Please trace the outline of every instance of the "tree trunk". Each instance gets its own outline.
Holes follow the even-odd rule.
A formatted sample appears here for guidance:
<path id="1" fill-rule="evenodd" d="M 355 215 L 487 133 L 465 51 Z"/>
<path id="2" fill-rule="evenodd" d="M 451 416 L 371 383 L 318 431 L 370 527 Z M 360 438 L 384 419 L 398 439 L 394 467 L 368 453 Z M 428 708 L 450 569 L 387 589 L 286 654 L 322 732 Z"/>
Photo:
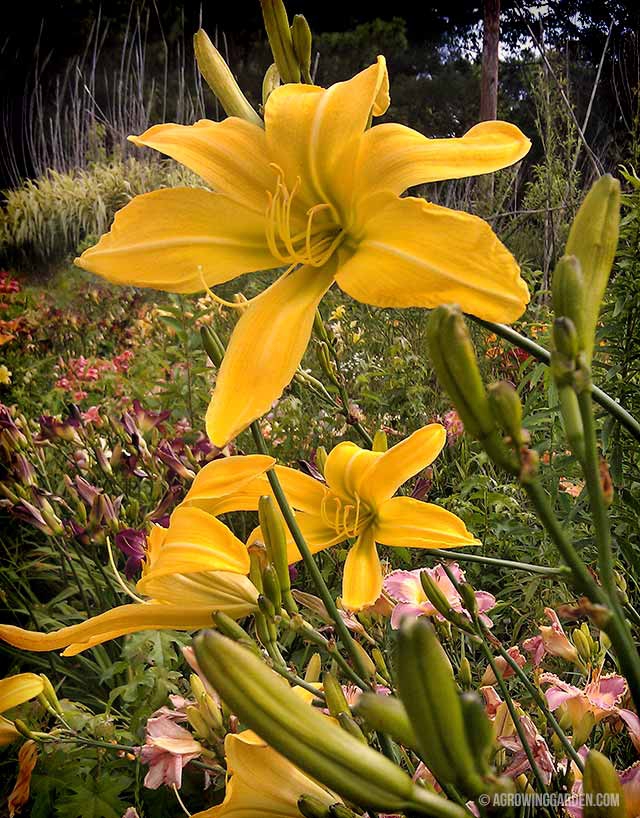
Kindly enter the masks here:
<path id="1" fill-rule="evenodd" d="M 500 0 L 484 0 L 483 7 L 483 46 L 481 84 L 480 121 L 497 119 L 498 75 L 499 63 L 500 17 Z"/>

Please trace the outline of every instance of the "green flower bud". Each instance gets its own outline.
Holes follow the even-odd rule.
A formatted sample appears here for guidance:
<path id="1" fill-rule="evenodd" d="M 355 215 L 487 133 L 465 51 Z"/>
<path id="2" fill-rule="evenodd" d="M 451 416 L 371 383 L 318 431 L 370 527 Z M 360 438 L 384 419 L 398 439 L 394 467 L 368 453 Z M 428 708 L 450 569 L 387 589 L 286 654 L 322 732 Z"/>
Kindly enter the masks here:
<path id="1" fill-rule="evenodd" d="M 420 576 L 421 585 L 429 601 L 438 612 L 444 617 L 448 619 L 452 611 L 449 601 L 442 591 L 438 582 L 426 571 L 421 571 Z"/>
<path id="2" fill-rule="evenodd" d="M 259 520 L 267 551 L 267 555 L 275 570 L 284 606 L 290 613 L 297 612 L 298 608 L 292 595 L 288 562 L 286 538 L 282 520 L 276 509 L 273 499 L 269 496 L 262 496 L 259 501 Z M 281 606 L 272 599 L 279 612 Z"/>
<path id="3" fill-rule="evenodd" d="M 194 731 L 196 736 L 203 739 L 207 739 L 209 737 L 210 733 L 209 727 L 198 707 L 191 705 L 186 707 L 186 713 L 187 719 Z"/>
<path id="4" fill-rule="evenodd" d="M 565 250 L 566 254 L 577 258 L 580 264 L 584 285 L 584 294 L 583 319 L 577 323 L 580 328 L 580 344 L 590 364 L 592 355 L 597 322 L 601 304 L 611 271 L 618 242 L 621 194 L 619 181 L 607 174 L 594 183 L 582 204 L 571 227 Z"/>
<path id="5" fill-rule="evenodd" d="M 39 674 L 43 684 L 43 694 L 48 704 L 52 707 L 54 711 L 60 715 L 62 715 L 63 711 L 55 690 L 51 682 L 45 674 Z"/>
<path id="6" fill-rule="evenodd" d="M 216 333 L 206 326 L 202 326 L 200 330 L 202 346 L 213 364 L 218 368 L 221 364 L 225 353 L 225 349 L 222 343 Z"/>
<path id="7" fill-rule="evenodd" d="M 622 787 L 617 773 L 613 765 L 607 757 L 595 750 L 591 750 L 587 756 L 583 778 L 583 789 L 585 800 L 583 811 L 584 818 L 625 818 L 626 812 Z M 605 806 L 606 801 L 610 803 Z M 603 800 L 602 796 L 607 796 Z"/>
<path id="8" fill-rule="evenodd" d="M 296 14 L 293 18 L 292 24 L 290 28 L 294 52 L 303 77 L 305 82 L 311 83 L 310 71 L 311 67 L 312 39 L 312 34 L 308 23 L 304 15 Z"/>
<path id="9" fill-rule="evenodd" d="M 229 67 L 204 30 L 200 29 L 194 36 L 194 49 L 199 71 L 228 115 L 239 117 L 264 128 L 264 123 L 241 91 Z"/>
<path id="10" fill-rule="evenodd" d="M 349 706 L 341 686 L 338 680 L 334 674 L 330 672 L 325 672 L 322 677 L 323 689 L 326 699 L 327 706 L 331 715 L 337 718 L 340 713 L 345 712 L 350 712 Z"/>
<path id="11" fill-rule="evenodd" d="M 572 371 L 575 366 L 575 361 L 579 351 L 579 339 L 575 323 L 570 317 L 564 316 L 560 316 L 555 319 L 553 326 L 553 340 L 555 348 L 562 358 L 562 365 Z"/>
<path id="12" fill-rule="evenodd" d="M 578 348 L 584 348 L 584 312 L 585 286 L 579 259 L 575 256 L 565 255 L 558 261 L 553 275 L 552 286 L 553 309 L 556 319 L 567 318 L 573 323 L 576 333 L 576 350 L 573 358 L 577 354 Z"/>
<path id="13" fill-rule="evenodd" d="M 460 694 L 460 702 L 468 740 L 471 750 L 476 762 L 476 768 L 479 774 L 484 776 L 489 774 L 489 761 L 493 745 L 493 726 L 487 715 L 482 699 L 476 691 L 468 691 Z"/>
<path id="14" fill-rule="evenodd" d="M 337 715 L 337 719 L 341 727 L 357 739 L 365 743 L 367 743 L 366 739 L 357 723 L 355 721 L 347 712 L 342 712 Z"/>
<path id="15" fill-rule="evenodd" d="M 518 447 L 523 444 L 522 426 L 522 405 L 516 389 L 506 381 L 499 381 L 488 386 L 488 396 L 490 408 L 497 423 Z"/>
<path id="16" fill-rule="evenodd" d="M 275 62 L 283 82 L 287 83 L 292 82 L 297 84 L 300 80 L 300 67 L 294 50 L 292 37 L 286 10 L 282 0 L 260 0 L 265 27 Z"/>
<path id="17" fill-rule="evenodd" d="M 276 64 L 272 63 L 265 73 L 262 85 L 262 98 L 263 106 L 266 105 L 268 98 L 273 91 L 281 85 L 281 79 Z"/>
<path id="18" fill-rule="evenodd" d="M 458 681 L 464 689 L 469 689 L 472 685 L 472 674 L 470 662 L 465 655 L 460 662 L 458 674 Z"/>
<path id="19" fill-rule="evenodd" d="M 303 795 L 298 799 L 297 806 L 299 811 L 304 818 L 329 818 L 330 814 L 328 808 L 321 800 L 309 795 Z"/>
<path id="20" fill-rule="evenodd" d="M 375 678 L 376 672 L 376 668 L 375 664 L 367 652 L 361 644 L 354 640 L 353 643 L 353 647 L 360 656 L 363 667 L 369 678 Z"/>
<path id="21" fill-rule="evenodd" d="M 327 452 L 324 446 L 319 446 L 316 450 L 316 462 L 319 470 L 324 474 L 325 470 L 326 461 L 328 456 Z"/>
<path id="22" fill-rule="evenodd" d="M 377 670 L 380 675 L 386 679 L 390 679 L 390 674 L 387 666 L 385 660 L 384 656 L 382 652 L 379 648 L 376 647 L 371 650 L 371 655 L 374 662 Z"/>
<path id="23" fill-rule="evenodd" d="M 195 638 L 194 647 L 199 666 L 226 703 L 240 719 L 274 749 L 310 776 L 342 797 L 365 808 L 383 812 L 417 811 L 430 813 L 439 818 L 464 818 L 466 813 L 464 809 L 415 785 L 406 773 L 384 756 L 352 736 L 314 708 L 304 702 L 261 660 L 252 653 L 214 631 L 205 631 Z"/>
<path id="24" fill-rule="evenodd" d="M 388 441 L 386 433 L 382 430 L 377 430 L 374 436 L 372 448 L 373 452 L 386 452 L 388 449 Z"/>
<path id="25" fill-rule="evenodd" d="M 265 569 L 263 573 L 263 581 L 265 594 L 272 604 L 276 614 L 280 613 L 282 606 L 282 596 L 279 582 L 277 574 L 273 565 L 269 564 Z"/>
<path id="26" fill-rule="evenodd" d="M 218 611 L 213 613 L 213 621 L 220 632 L 229 638 L 242 644 L 254 651 L 257 655 L 261 655 L 260 649 L 251 636 L 233 619 L 223 612 Z"/>
<path id="27" fill-rule="evenodd" d="M 304 678 L 309 682 L 316 682 L 319 680 L 321 671 L 321 658 L 319 653 L 315 652 L 311 657 L 307 665 Z"/>
<path id="28" fill-rule="evenodd" d="M 389 734 L 397 743 L 413 749 L 417 748 L 417 740 L 405 708 L 401 701 L 397 697 L 381 695 L 369 692 L 364 692 L 359 697 L 353 708 L 353 712 L 364 721 L 367 726 L 373 730 Z"/>

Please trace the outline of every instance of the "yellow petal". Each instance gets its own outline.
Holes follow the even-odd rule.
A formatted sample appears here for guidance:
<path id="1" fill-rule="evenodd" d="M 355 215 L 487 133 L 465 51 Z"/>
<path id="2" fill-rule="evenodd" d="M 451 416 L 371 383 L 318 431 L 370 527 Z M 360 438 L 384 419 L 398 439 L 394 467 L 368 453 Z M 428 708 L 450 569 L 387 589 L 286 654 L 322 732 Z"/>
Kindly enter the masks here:
<path id="1" fill-rule="evenodd" d="M 342 605 L 349 610 L 357 611 L 374 604 L 382 592 L 382 571 L 372 530 L 368 527 L 358 538 L 355 544 L 348 553 L 344 566 L 342 593 Z"/>
<path id="2" fill-rule="evenodd" d="M 257 607 L 258 592 L 254 585 L 246 576 L 237 573 L 221 571 L 213 571 L 184 574 L 146 575 L 137 583 L 137 590 L 153 598 L 154 602 L 160 602 L 175 606 L 184 605 L 189 608 L 206 607 L 210 610 L 222 611 L 236 620 L 254 611 Z"/>
<path id="3" fill-rule="evenodd" d="M 343 442 L 334 447 L 327 457 L 324 472 L 329 488 L 344 500 L 353 501 L 356 496 L 361 493 L 361 486 L 365 490 L 363 486 L 363 479 L 373 465 L 381 459 L 382 453 L 363 449 L 352 442 Z"/>
<path id="4" fill-rule="evenodd" d="M 20 738 L 21 734 L 17 730 L 12 722 L 0 715 L 0 747 L 5 746 Z"/>
<path id="5" fill-rule="evenodd" d="M 243 313 L 234 330 L 217 378 L 214 394 L 206 415 L 207 433 L 214 444 L 220 448 L 246 428 L 253 421 L 269 410 L 291 380 L 308 344 L 318 303 L 333 281 L 334 266 L 328 265 L 320 269 L 304 266 L 277 281 L 253 300 Z"/>
<path id="6" fill-rule="evenodd" d="M 190 631 L 211 625 L 211 614 L 215 607 L 188 608 L 182 605 L 148 604 L 133 603 L 117 607 L 83 622 L 48 633 L 35 632 L 8 625 L 0 625 L 0 639 L 15 647 L 25 650 L 39 652 L 66 648 L 62 655 L 74 655 L 89 648 L 123 635 L 140 631 L 169 629 Z"/>
<path id="7" fill-rule="evenodd" d="M 43 691 L 44 687 L 43 681 L 38 675 L 31 673 L 23 673 L 0 679 L 0 713 L 3 713 L 39 695 Z"/>
<path id="8" fill-rule="evenodd" d="M 518 318 L 524 311 L 529 299 L 528 290 L 515 259 L 483 220 L 470 214 L 437 206 L 413 197 L 400 199 L 390 193 L 380 193 L 363 203 L 360 216 L 364 223 L 354 255 L 342 258 L 336 279 L 340 287 L 355 299 L 376 306 L 433 308 L 445 303 L 457 303 L 464 311 L 490 321 L 509 322 Z"/>
<path id="9" fill-rule="evenodd" d="M 361 496 L 375 506 L 392 496 L 402 484 L 432 463 L 441 451 L 446 441 L 446 431 L 441 424 L 430 424 L 418 430 L 401 442 L 395 445 L 377 459 L 366 473 L 361 485 Z"/>
<path id="10" fill-rule="evenodd" d="M 388 77 L 384 58 L 379 56 L 377 62 L 348 81 L 335 84 L 326 90 L 315 86 L 296 84 L 285 84 L 271 93 L 265 107 L 265 125 L 268 150 L 272 160 L 283 170 L 287 186 L 291 191 L 299 175 L 304 186 L 299 195 L 307 206 L 322 202 L 330 202 L 339 207 L 350 189 L 358 142 L 368 123 L 371 114 L 378 116 L 385 112 L 389 104 Z"/>
<path id="11" fill-rule="evenodd" d="M 166 124 L 153 126 L 139 136 L 128 137 L 135 144 L 152 148 L 173 158 L 199 175 L 216 191 L 225 195 L 257 213 L 263 214 L 267 206 L 267 191 L 274 187 L 276 176 L 274 169 L 269 165 L 265 133 L 261 127 L 236 117 L 229 117 L 220 122 L 201 120 L 190 126 L 174 124 Z"/>
<path id="12" fill-rule="evenodd" d="M 166 532 L 160 548 L 155 549 L 149 567 L 145 566 L 143 580 L 151 575 L 156 577 L 165 575 L 203 571 L 225 571 L 248 575 L 250 565 L 249 556 L 245 545 L 219 520 L 201 509 L 180 505 L 171 515 L 169 527 Z"/>
<path id="13" fill-rule="evenodd" d="M 264 214 L 253 212 L 223 195 L 197 188 L 174 188 L 159 190 L 138 196 L 116 214 L 111 230 L 94 246 L 85 251 L 74 263 L 115 283 L 184 293 L 202 291 L 204 287 L 219 284 L 247 272 L 273 268 L 280 263 L 272 257 L 266 243 Z"/>
<path id="14" fill-rule="evenodd" d="M 275 470 L 289 503 L 294 509 L 311 513 L 319 513 L 323 500 L 327 493 L 327 488 L 323 483 L 316 479 L 295 469 L 278 465 Z"/>
<path id="15" fill-rule="evenodd" d="M 275 465 L 275 459 L 269 456 L 257 455 L 244 455 L 218 458 L 204 466 L 198 473 L 192 483 L 181 505 L 197 505 L 205 508 L 209 513 L 217 515 L 226 512 L 214 510 L 216 502 L 231 495 L 235 495 L 251 483 L 254 479 L 262 474 Z M 232 509 L 234 510 L 255 510 L 251 509 Z"/>
<path id="16" fill-rule="evenodd" d="M 407 497 L 395 497 L 380 505 L 375 528 L 375 538 L 379 543 L 391 546 L 415 548 L 451 548 L 480 543 L 467 529 L 463 521 L 454 514 L 438 506 Z"/>
<path id="17" fill-rule="evenodd" d="M 487 121 L 474 126 L 462 138 L 430 139 L 403 125 L 392 123 L 379 125 L 366 132 L 361 142 L 356 175 L 356 195 L 364 195 L 385 189 L 398 194 L 415 185 L 442 180 L 461 178 L 489 173 L 513 164 L 523 158 L 531 148 L 531 142 L 515 125 L 501 121 Z"/>

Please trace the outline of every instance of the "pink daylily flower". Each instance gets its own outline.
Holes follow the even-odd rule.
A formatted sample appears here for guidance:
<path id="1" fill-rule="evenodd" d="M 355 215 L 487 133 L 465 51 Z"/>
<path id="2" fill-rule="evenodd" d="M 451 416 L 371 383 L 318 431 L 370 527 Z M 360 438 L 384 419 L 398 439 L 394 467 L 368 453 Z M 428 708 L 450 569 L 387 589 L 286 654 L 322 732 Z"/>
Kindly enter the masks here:
<path id="1" fill-rule="evenodd" d="M 569 640 L 556 613 L 552 608 L 547 607 L 543 610 L 552 624 L 548 626 L 539 626 L 539 635 L 523 641 L 523 647 L 531 656 L 534 667 L 538 667 L 545 654 L 560 657 L 574 663 L 580 663 L 576 648 Z"/>
<path id="2" fill-rule="evenodd" d="M 137 751 L 144 764 L 149 764 L 149 770 L 144 780 L 144 786 L 150 789 L 158 789 L 161 785 L 174 786 L 179 789 L 182 783 L 182 770 L 191 761 L 199 756 L 203 749 L 202 745 L 194 739 L 190 732 L 176 723 L 172 718 L 163 715 L 158 717 L 149 719 L 146 726 L 146 743 Z"/>
<path id="3" fill-rule="evenodd" d="M 434 616 L 441 621 L 445 618 L 440 615 L 429 601 L 423 589 L 420 579 L 421 572 L 426 572 L 439 586 L 453 610 L 468 615 L 463 605 L 462 600 L 441 564 L 431 569 L 403 570 L 396 570 L 386 576 L 383 583 L 384 591 L 393 599 L 397 601 L 391 616 L 391 628 L 398 629 L 404 617 Z M 476 591 L 475 596 L 481 620 L 490 628 L 493 623 L 485 613 L 496 605 L 496 599 L 492 594 L 482 591 Z M 465 574 L 456 562 L 448 566 L 458 583 L 465 582 Z"/>
<path id="4" fill-rule="evenodd" d="M 574 729 L 582 722 L 587 713 L 591 713 L 595 724 L 608 718 L 620 718 L 625 725 L 636 750 L 640 751 L 640 719 L 635 712 L 618 706 L 628 692 L 627 680 L 617 674 L 597 675 L 581 689 L 565 682 L 553 673 L 543 673 L 540 678 L 540 683 L 549 686 L 545 693 L 549 707 L 553 712 L 561 707 L 565 709 Z"/>

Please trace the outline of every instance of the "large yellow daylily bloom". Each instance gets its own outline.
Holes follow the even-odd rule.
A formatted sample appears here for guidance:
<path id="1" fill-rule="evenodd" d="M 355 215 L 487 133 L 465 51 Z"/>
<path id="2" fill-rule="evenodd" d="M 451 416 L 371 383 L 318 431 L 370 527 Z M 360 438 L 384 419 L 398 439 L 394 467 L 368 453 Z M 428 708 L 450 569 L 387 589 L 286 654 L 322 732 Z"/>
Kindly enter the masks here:
<path id="1" fill-rule="evenodd" d="M 149 598 L 145 601 L 120 606 L 80 623 L 48 633 L 33 632 L 9 625 L 0 625 L 0 638 L 18 648 L 34 651 L 45 651 L 65 648 L 63 655 L 70 656 L 114 638 L 139 631 L 168 629 L 190 631 L 212 626 L 212 613 L 219 610 L 238 620 L 256 610 L 258 592 L 247 576 L 250 564 L 247 548 L 223 523 L 198 507 L 179 506 L 171 515 L 169 528 L 154 526 L 148 539 L 147 552 L 142 575 L 136 586 L 137 592 Z M 238 491 L 246 481 L 254 479 L 274 464 L 273 458 L 260 455 L 230 457 L 218 462 L 222 465 L 226 491 Z"/>
<path id="2" fill-rule="evenodd" d="M 342 801 L 337 795 L 322 787 L 263 741 L 252 731 L 246 730 L 239 734 L 228 734 L 225 739 L 225 753 L 227 760 L 228 779 L 223 803 L 194 815 L 193 818 L 288 818 L 300 818 L 301 814 L 297 807 L 297 802 L 302 795 L 312 796 L 327 806 Z"/>
<path id="3" fill-rule="evenodd" d="M 439 424 L 431 424 L 422 428 L 384 453 L 365 450 L 351 442 L 340 443 L 328 455 L 324 471 L 326 484 L 294 469 L 279 466 L 275 469 L 290 504 L 296 512 L 296 519 L 311 550 L 317 552 L 347 540 L 355 540 L 344 565 L 342 603 L 349 610 L 359 610 L 375 603 L 382 591 L 382 571 L 375 543 L 391 546 L 417 548 L 449 548 L 479 543 L 456 515 L 436 505 L 403 496 L 393 496 L 403 483 L 433 462 L 446 443 L 446 430 Z M 261 475 L 245 482 L 236 494 L 219 495 L 219 483 L 215 478 L 216 460 L 198 473 L 183 503 L 216 514 L 232 510 L 256 509 L 259 497 L 271 491 L 266 477 Z M 289 545 L 289 562 L 295 562 L 302 557 L 291 539 Z"/>
<path id="4" fill-rule="evenodd" d="M 515 260 L 483 220 L 412 197 L 400 198 L 401 192 L 416 184 L 488 173 L 515 163 L 529 151 L 530 143 L 517 127 L 501 121 L 479 123 L 461 138 L 431 139 L 397 123 L 368 127 L 372 116 L 381 116 L 389 106 L 388 79 L 384 57 L 350 80 L 327 88 L 291 83 L 274 90 L 265 106 L 265 129 L 232 116 L 221 122 L 202 120 L 191 126 L 157 125 L 131 140 L 172 157 L 200 175 L 213 190 L 181 188 L 165 189 L 139 196 L 117 214 L 110 232 L 75 261 L 82 267 L 114 282 L 178 292 L 195 292 L 249 272 L 286 267 L 285 273 L 246 307 L 232 335 L 207 415 L 207 432 L 216 446 L 222 446 L 268 409 L 290 381 L 307 346 L 317 305 L 334 282 L 355 299 L 381 307 L 433 307 L 450 302 L 486 320 L 511 321 L 522 315 L 529 296 Z"/>
<path id="5" fill-rule="evenodd" d="M 0 679 L 0 714 L 10 710 L 34 698 L 43 692 L 44 686 L 42 678 L 35 674 L 27 672 Z M 0 746 L 4 746 L 18 739 L 21 735 L 11 721 L 0 715 Z"/>

